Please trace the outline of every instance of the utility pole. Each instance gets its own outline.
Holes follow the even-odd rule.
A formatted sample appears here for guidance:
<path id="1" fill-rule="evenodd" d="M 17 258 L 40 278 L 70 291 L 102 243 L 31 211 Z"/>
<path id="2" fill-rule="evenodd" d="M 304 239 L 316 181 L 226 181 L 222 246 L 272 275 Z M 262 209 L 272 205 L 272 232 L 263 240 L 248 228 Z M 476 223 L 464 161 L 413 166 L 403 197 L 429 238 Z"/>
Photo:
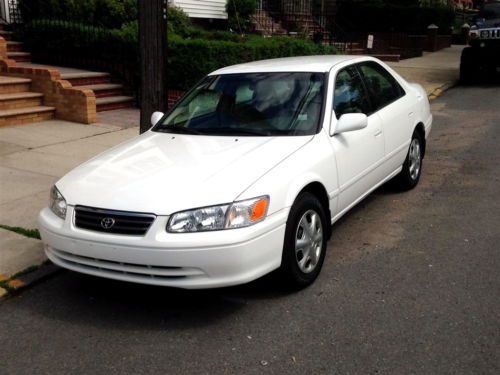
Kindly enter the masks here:
<path id="1" fill-rule="evenodd" d="M 139 16 L 139 36 L 140 58 L 140 130 L 141 134 L 146 131 L 151 127 L 150 118 L 154 111 L 159 111 L 166 112 L 168 105 L 167 70 L 167 0 L 138 0 Z"/>

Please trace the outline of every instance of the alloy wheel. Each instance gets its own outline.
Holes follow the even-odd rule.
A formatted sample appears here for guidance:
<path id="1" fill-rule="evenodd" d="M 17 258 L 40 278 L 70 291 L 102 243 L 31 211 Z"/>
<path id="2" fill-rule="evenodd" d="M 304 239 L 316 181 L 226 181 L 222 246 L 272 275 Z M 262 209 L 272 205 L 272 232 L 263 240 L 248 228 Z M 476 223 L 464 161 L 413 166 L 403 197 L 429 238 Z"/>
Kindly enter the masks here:
<path id="1" fill-rule="evenodd" d="M 412 180 L 416 180 L 419 176 L 421 165 L 421 149 L 419 140 L 415 137 L 410 144 L 409 155 L 409 170 L 410 176 Z"/>
<path id="2" fill-rule="evenodd" d="M 302 216 L 297 226 L 295 238 L 295 256 L 298 267 L 304 273 L 311 273 L 316 267 L 320 258 L 323 244 L 323 231 L 321 219 L 318 213 L 313 210 L 307 210 Z"/>

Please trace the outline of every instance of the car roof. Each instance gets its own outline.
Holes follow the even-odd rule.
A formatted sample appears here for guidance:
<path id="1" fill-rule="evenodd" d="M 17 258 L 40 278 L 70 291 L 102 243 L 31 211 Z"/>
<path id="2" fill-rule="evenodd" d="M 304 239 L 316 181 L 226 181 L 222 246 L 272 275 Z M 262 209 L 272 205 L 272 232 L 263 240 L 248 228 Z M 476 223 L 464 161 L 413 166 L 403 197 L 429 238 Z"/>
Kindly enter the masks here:
<path id="1" fill-rule="evenodd" d="M 326 72 L 330 71 L 332 67 L 340 63 L 352 60 L 358 60 L 362 56 L 346 55 L 322 55 L 318 56 L 306 56 L 282 58 L 263 60 L 245 63 L 230 66 L 219 69 L 209 75 L 244 73 L 275 72 Z"/>

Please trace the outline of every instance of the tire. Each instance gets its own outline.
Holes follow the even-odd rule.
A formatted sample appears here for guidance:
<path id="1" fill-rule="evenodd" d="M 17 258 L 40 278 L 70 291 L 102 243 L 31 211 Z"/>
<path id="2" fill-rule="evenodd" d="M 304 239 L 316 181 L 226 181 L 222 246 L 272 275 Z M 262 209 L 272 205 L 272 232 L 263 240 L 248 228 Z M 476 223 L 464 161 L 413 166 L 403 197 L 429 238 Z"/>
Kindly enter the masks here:
<path id="1" fill-rule="evenodd" d="M 284 245 L 282 256 L 282 262 L 279 270 L 280 275 L 286 286 L 295 289 L 301 289 L 312 284 L 319 274 L 323 264 L 326 252 L 327 234 L 328 225 L 324 209 L 319 200 L 312 194 L 306 192 L 300 194 L 296 199 L 290 211 L 286 227 Z"/>
<path id="2" fill-rule="evenodd" d="M 413 134 L 407 155 L 402 167 L 402 171 L 397 175 L 395 181 L 399 189 L 404 190 L 411 190 L 418 184 L 422 171 L 422 167 L 424 144 L 421 134 L 416 131 Z"/>
<path id="3" fill-rule="evenodd" d="M 475 55 L 475 51 L 472 47 L 468 47 L 463 50 L 461 55 L 460 72 L 460 82 L 463 84 L 470 84 L 475 82 L 479 73 L 479 69 L 477 58 Z"/>

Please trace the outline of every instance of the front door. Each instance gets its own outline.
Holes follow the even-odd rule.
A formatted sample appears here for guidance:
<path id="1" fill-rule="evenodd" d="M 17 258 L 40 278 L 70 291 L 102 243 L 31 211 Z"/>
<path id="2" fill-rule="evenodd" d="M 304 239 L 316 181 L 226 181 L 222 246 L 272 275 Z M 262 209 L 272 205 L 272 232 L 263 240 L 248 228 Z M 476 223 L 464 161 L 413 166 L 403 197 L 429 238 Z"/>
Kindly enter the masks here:
<path id="1" fill-rule="evenodd" d="M 368 126 L 363 129 L 334 135 L 330 138 L 336 159 L 339 181 L 339 198 L 338 209 L 339 215 L 356 203 L 374 186 L 382 180 L 381 165 L 385 155 L 384 137 L 382 131 L 382 122 L 377 113 L 371 113 L 371 103 L 358 71 L 355 67 L 351 66 L 340 70 L 335 78 L 333 105 L 334 114 L 331 119 L 335 123 L 343 114 L 352 113 L 364 113 L 368 115 Z"/>

